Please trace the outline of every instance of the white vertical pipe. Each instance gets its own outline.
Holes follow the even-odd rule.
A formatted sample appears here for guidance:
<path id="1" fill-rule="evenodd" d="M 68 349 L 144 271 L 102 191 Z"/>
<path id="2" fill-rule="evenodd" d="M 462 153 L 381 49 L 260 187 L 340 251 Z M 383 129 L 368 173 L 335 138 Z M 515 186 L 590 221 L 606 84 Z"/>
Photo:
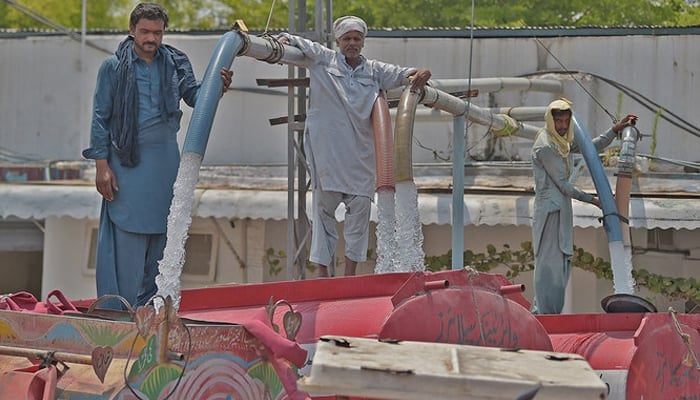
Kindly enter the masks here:
<path id="1" fill-rule="evenodd" d="M 464 266 L 463 258 L 464 244 L 464 168 L 465 162 L 464 158 L 465 138 L 465 118 L 463 114 L 454 118 L 453 123 L 453 176 L 452 233 L 452 270 L 461 270 Z"/>
<path id="2" fill-rule="evenodd" d="M 295 269 L 295 261 L 293 255 L 296 254 L 295 233 L 294 206 L 294 190 L 288 190 L 287 197 L 287 213 L 288 217 L 287 224 L 287 256 L 286 260 L 287 280 L 294 280 L 296 276 Z M 287 152 L 288 164 L 287 168 L 288 176 L 288 188 L 294 188 L 295 168 L 295 156 L 296 152 L 294 144 L 294 122 L 295 104 L 294 89 L 290 88 L 288 92 L 288 112 L 287 135 Z M 288 5 L 288 28 L 289 32 L 296 32 L 296 20 L 295 16 L 296 6 L 295 0 L 289 0 Z M 293 79 L 295 76 L 295 68 L 292 64 L 288 64 L 288 79 Z M 299 182 L 300 185 L 305 183 Z"/>

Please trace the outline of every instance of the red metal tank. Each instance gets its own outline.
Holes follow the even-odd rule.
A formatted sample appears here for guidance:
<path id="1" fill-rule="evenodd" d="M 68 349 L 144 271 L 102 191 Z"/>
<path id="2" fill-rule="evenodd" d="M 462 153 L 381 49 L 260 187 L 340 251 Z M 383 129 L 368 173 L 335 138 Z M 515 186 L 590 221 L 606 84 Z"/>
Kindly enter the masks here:
<path id="1" fill-rule="evenodd" d="M 700 399 L 700 367 L 697 357 L 700 352 L 700 314 L 680 314 L 669 313 L 623 313 L 601 314 L 541 315 L 538 319 L 549 333 L 554 351 L 578 354 L 586 358 L 592 368 L 600 373 L 602 378 L 610 387 L 609 400 L 663 399 Z"/>
<path id="2" fill-rule="evenodd" d="M 529 304 L 522 294 L 523 286 L 511 284 L 503 275 L 455 271 L 398 273 L 254 284 L 230 285 L 207 288 L 183 290 L 179 313 L 183 318 L 214 322 L 243 323 L 251 319 L 263 309 L 271 308 L 275 325 L 283 326 L 284 314 L 292 309 L 301 315 L 301 323 L 294 337 L 298 343 L 312 345 L 323 335 L 335 335 L 487 346 L 552 351 L 550 339 L 543 327 L 529 311 Z"/>

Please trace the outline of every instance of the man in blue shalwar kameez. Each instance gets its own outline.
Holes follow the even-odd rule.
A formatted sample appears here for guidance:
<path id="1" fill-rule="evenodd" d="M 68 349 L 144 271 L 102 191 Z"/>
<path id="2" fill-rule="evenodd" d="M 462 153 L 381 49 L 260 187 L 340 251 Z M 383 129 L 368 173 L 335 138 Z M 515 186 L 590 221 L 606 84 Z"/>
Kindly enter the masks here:
<path id="1" fill-rule="evenodd" d="M 93 113 L 89 148 L 83 151 L 83 157 L 96 160 L 96 188 L 103 197 L 98 234 L 96 265 L 97 296 L 119 295 L 134 307 L 145 304 L 157 291 L 155 280 L 166 243 L 166 224 L 180 158 L 177 136 L 181 121 L 180 99 L 194 107 L 200 86 L 196 80 L 188 57 L 180 51 L 161 42 L 169 17 L 161 6 L 150 3 L 141 3 L 135 7 L 130 16 L 129 36 L 121 42 L 115 54 L 105 59 L 99 70 L 93 104 Z M 225 92 L 231 82 L 232 71 L 221 69 Z M 112 298 L 101 305 L 106 308 L 122 308 L 121 302 Z"/>

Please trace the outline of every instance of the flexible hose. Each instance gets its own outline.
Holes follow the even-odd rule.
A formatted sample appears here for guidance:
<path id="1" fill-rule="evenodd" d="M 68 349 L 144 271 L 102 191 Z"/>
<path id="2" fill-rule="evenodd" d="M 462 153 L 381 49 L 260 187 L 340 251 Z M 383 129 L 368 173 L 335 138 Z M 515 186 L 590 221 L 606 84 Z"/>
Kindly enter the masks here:
<path id="1" fill-rule="evenodd" d="M 595 147 L 588 133 L 585 129 L 579 122 L 578 116 L 574 113 L 572 120 L 574 124 L 574 139 L 579 148 L 589 170 L 595 187 L 597 191 L 604 217 L 604 227 L 607 233 L 608 238 L 608 242 L 621 242 L 622 238 L 621 223 L 611 188 L 602 164 Z"/>
<path id="2" fill-rule="evenodd" d="M 241 37 L 236 32 L 230 31 L 221 37 L 213 53 L 203 79 L 202 83 L 190 121 L 183 146 L 183 154 L 189 152 L 197 153 L 203 158 L 213 123 L 214 118 L 223 89 L 223 83 L 220 72 L 223 67 L 230 68 L 236 55 L 240 50 L 242 43 Z"/>
<path id="3" fill-rule="evenodd" d="M 392 130 L 389 108 L 384 92 L 381 91 L 374 104 L 371 116 L 374 133 L 376 168 L 377 179 L 376 179 L 376 190 L 384 188 L 394 190 L 395 188 L 393 143 Z"/>
<path id="4" fill-rule="evenodd" d="M 413 181 L 412 154 L 412 148 L 413 130 L 416 108 L 419 102 L 419 94 L 411 91 L 410 87 L 407 87 L 402 94 L 397 108 L 394 143 L 394 151 L 396 170 L 396 183 Z"/>

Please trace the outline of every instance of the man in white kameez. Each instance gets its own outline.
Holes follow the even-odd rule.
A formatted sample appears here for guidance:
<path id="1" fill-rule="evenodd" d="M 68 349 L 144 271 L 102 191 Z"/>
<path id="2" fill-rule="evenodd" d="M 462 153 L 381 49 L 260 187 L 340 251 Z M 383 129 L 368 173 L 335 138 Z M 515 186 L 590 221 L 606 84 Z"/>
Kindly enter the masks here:
<path id="1" fill-rule="evenodd" d="M 346 210 L 343 231 L 345 243 L 345 275 L 355 275 L 357 263 L 366 261 L 371 203 L 375 190 L 375 154 L 371 113 L 374 103 L 380 92 L 412 83 L 412 89 L 417 90 L 426 84 L 431 75 L 430 70 L 397 66 L 365 58 L 361 53 L 368 27 L 362 19 L 354 16 L 343 16 L 334 22 L 334 34 L 338 48 L 336 51 L 304 38 L 284 33 L 279 36 L 279 42 L 299 48 L 310 62 L 307 67 L 310 73 L 310 103 L 306 121 L 305 138 L 305 150 L 311 178 L 313 193 L 311 261 L 319 266 L 319 276 L 328 276 L 328 268 L 334 261 L 338 235 L 336 228 L 335 209 L 344 202 Z"/>
<path id="2" fill-rule="evenodd" d="M 544 314 L 560 314 L 563 308 L 566 288 L 570 275 L 573 250 L 573 225 L 572 198 L 601 207 L 598 198 L 577 188 L 570 182 L 572 159 L 572 153 L 579 151 L 573 142 L 574 138 L 571 103 L 563 98 L 549 104 L 545 114 L 545 127 L 538 134 L 532 147 L 532 163 L 535 185 L 534 216 L 532 230 L 535 261 L 534 284 L 535 297 L 532 307 L 533 313 Z M 626 126 L 632 124 L 636 117 L 632 115 L 628 115 L 603 134 L 591 140 L 598 152 L 609 145 L 619 132 Z"/>

